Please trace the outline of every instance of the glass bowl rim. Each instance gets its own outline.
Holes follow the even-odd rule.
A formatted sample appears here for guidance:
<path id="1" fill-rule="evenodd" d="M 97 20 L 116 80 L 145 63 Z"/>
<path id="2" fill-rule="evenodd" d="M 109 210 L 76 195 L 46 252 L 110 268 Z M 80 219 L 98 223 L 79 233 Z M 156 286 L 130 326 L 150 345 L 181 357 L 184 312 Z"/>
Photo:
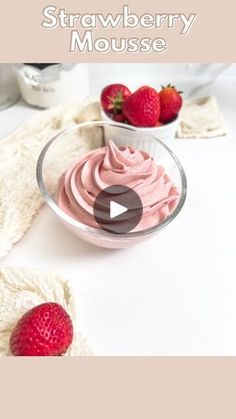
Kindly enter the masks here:
<path id="1" fill-rule="evenodd" d="M 169 147 L 160 140 L 149 133 L 142 131 L 135 127 L 129 125 L 125 126 L 125 124 L 99 120 L 98 121 L 84 122 L 77 124 L 76 125 L 61 131 L 49 139 L 49 140 L 42 149 L 37 160 L 36 171 L 36 177 L 39 189 L 42 195 L 44 200 L 57 216 L 70 225 L 84 232 L 88 232 L 101 235 L 107 238 L 114 239 L 138 237 L 147 235 L 159 231 L 170 223 L 180 212 L 185 202 L 187 193 L 187 181 L 185 172 L 179 160 Z M 68 215 L 60 208 L 49 194 L 45 185 L 43 178 L 43 165 L 46 154 L 52 143 L 53 143 L 60 137 L 81 128 L 92 127 L 96 126 L 112 126 L 133 131 L 146 137 L 154 143 L 159 142 L 171 156 L 178 168 L 180 175 L 182 187 L 180 198 L 175 210 L 161 223 L 147 229 L 138 231 L 119 234 L 86 225 L 74 219 Z"/>

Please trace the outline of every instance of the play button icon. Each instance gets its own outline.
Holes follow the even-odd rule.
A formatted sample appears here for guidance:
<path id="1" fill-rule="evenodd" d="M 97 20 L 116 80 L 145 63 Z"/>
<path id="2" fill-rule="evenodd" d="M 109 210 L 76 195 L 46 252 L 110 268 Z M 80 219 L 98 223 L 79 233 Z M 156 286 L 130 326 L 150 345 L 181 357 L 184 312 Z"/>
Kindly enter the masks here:
<path id="1" fill-rule="evenodd" d="M 102 229 L 118 234 L 122 234 L 130 232 L 137 226 L 141 219 L 143 211 L 142 202 L 138 194 L 132 189 L 123 185 L 113 185 L 106 188 L 100 192 L 95 201 L 93 209 L 94 217 L 96 221 Z"/>
<path id="2" fill-rule="evenodd" d="M 120 215 L 129 210 L 125 207 L 124 206 L 117 203 L 113 201 L 110 201 L 110 217 L 111 219 L 115 218 Z"/>

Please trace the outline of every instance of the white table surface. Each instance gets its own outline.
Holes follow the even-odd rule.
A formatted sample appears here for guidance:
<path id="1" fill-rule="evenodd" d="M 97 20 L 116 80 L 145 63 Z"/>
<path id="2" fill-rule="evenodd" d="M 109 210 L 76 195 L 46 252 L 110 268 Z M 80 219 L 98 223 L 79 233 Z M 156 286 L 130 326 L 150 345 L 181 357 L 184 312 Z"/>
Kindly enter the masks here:
<path id="1" fill-rule="evenodd" d="M 4 260 L 3 265 L 20 266 L 34 266 L 57 271 L 70 279 L 76 293 L 80 326 L 96 355 L 236 355 L 236 259 L 235 254 L 236 232 L 236 115 L 235 107 L 236 78 L 230 76 L 204 87 L 199 94 L 216 94 L 229 129 L 229 136 L 208 140 L 173 140 L 171 147 L 181 161 L 186 171 L 188 182 L 188 194 L 186 204 L 177 218 L 156 237 L 135 247 L 121 251 L 111 251 L 90 246 L 72 235 L 54 216 L 48 208 L 44 207 L 30 229 Z M 132 72 L 133 66 L 108 67 L 94 66 L 91 70 L 91 92 L 96 95 L 105 84 L 115 80 L 114 69 L 121 76 L 134 85 L 140 82 L 141 75 L 146 68 L 146 84 L 148 80 L 148 67 L 139 67 L 139 71 Z M 9 133 L 38 111 L 20 102 L 13 107 L 0 113 L 0 138 Z M 178 86 L 189 92 L 200 80 L 199 76 L 192 81 L 181 79 Z"/>

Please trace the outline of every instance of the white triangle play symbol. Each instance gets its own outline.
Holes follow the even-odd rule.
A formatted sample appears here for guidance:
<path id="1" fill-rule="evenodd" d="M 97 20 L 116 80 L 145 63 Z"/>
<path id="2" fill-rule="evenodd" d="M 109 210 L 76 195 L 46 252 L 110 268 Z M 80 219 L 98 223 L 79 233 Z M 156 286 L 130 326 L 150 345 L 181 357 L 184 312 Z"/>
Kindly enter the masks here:
<path id="1" fill-rule="evenodd" d="M 117 203 L 113 201 L 110 201 L 110 218 L 112 219 L 128 211 L 128 208 L 124 207 L 124 206 Z"/>

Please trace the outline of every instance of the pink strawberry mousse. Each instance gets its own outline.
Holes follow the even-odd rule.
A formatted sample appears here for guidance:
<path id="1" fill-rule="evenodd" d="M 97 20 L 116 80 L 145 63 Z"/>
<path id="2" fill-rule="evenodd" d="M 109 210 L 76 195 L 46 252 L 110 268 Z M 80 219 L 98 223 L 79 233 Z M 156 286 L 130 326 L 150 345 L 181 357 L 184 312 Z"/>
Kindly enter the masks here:
<path id="1" fill-rule="evenodd" d="M 173 212 L 177 205 L 179 200 L 179 193 L 177 189 L 165 172 L 164 168 L 158 165 L 148 153 L 132 147 L 125 147 L 119 148 L 110 140 L 109 145 L 92 151 L 78 158 L 68 169 L 60 179 L 58 188 L 57 199 L 59 207 L 68 215 L 74 219 L 82 223 L 92 227 L 100 228 L 96 222 L 93 215 L 93 208 L 94 202 L 98 194 L 104 189 L 112 185 L 124 185 L 134 190 L 139 196 L 142 202 L 143 208 L 143 212 L 141 220 L 134 231 L 140 231 L 155 226 L 163 221 Z"/>

